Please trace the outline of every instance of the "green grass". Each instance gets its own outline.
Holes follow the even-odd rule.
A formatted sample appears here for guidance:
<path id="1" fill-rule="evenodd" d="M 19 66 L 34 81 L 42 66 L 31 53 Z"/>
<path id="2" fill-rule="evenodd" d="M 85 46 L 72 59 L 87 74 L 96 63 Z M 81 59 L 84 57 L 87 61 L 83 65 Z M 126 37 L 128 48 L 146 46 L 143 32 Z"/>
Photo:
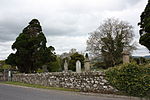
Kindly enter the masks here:
<path id="1" fill-rule="evenodd" d="M 59 88 L 57 87 L 49 87 L 35 84 L 29 84 L 20 82 L 16 82 L 9 81 L 5 82 L 0 82 L 0 83 L 5 84 L 15 85 L 20 86 L 30 87 L 35 88 L 47 89 L 51 90 L 55 90 L 68 91 L 79 92 L 79 90 L 75 89 Z"/>

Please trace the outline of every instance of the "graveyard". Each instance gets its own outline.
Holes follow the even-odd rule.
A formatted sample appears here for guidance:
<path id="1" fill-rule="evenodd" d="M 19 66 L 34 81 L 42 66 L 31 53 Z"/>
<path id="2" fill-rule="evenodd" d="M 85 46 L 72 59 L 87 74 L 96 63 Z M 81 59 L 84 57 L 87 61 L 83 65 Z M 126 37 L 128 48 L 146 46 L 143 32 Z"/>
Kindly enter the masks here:
<path id="1" fill-rule="evenodd" d="M 8 3 L 2 0 L 1 4 L 0 19 L 0 100 L 32 100 L 51 100 L 49 99 L 56 100 L 124 100 L 131 99 L 136 100 L 141 99 L 146 100 L 150 100 L 150 31 L 150 0 L 144 1 L 146 0 L 136 0 L 130 1 L 126 0 L 122 1 L 116 0 L 113 1 L 109 0 L 80 0 L 82 1 L 74 0 L 62 0 L 50 1 L 46 0 L 42 1 L 37 1 L 31 0 L 21 1 L 15 0 Z"/>

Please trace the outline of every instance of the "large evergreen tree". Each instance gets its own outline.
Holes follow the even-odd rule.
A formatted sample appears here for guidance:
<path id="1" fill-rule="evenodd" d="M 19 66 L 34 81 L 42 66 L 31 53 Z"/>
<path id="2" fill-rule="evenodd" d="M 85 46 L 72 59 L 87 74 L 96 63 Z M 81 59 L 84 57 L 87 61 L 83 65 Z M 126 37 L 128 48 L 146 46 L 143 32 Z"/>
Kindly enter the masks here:
<path id="1" fill-rule="evenodd" d="M 141 16 L 141 20 L 138 25 L 140 25 L 140 29 L 141 28 L 139 32 L 140 32 L 140 36 L 141 36 L 139 41 L 141 45 L 145 45 L 143 46 L 147 47 L 147 48 L 150 52 L 150 0 L 148 0 L 148 3 L 145 8 L 144 12 L 142 12 Z"/>
<path id="2" fill-rule="evenodd" d="M 47 42 L 45 37 L 42 31 L 42 29 L 40 25 L 40 23 L 37 19 L 33 19 L 26 28 L 24 28 L 22 33 L 18 36 L 15 42 L 13 43 L 12 48 L 14 50 L 16 50 L 16 53 L 11 53 L 8 57 L 6 61 L 8 64 L 17 66 L 20 72 L 30 73 L 35 71 L 39 68 L 43 66 L 41 65 L 46 65 L 47 63 L 52 62 L 56 60 L 56 57 L 53 52 L 55 50 L 54 47 L 50 46 L 51 47 L 46 47 L 46 42 Z"/>

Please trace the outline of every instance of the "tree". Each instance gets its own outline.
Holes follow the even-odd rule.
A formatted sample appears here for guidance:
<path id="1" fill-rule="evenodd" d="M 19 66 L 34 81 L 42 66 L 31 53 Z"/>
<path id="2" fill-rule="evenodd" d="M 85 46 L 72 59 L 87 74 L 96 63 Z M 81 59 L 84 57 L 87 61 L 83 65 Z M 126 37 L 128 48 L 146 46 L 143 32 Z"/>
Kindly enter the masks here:
<path id="1" fill-rule="evenodd" d="M 0 60 L 0 68 L 5 64 L 5 60 Z"/>
<path id="2" fill-rule="evenodd" d="M 148 3 L 145 8 L 144 13 L 143 11 L 140 17 L 141 17 L 141 20 L 138 24 L 140 27 L 141 28 L 139 32 L 140 34 L 140 38 L 139 42 L 142 46 L 143 44 L 150 52 L 150 0 L 148 0 Z"/>
<path id="3" fill-rule="evenodd" d="M 72 59 L 69 60 L 69 64 L 68 69 L 74 71 L 76 70 L 76 62 L 78 59 L 81 63 L 81 67 L 85 66 L 84 65 L 84 56 L 76 52 L 77 53 L 75 53 L 69 57 Z"/>
<path id="4" fill-rule="evenodd" d="M 14 66 L 9 65 L 5 63 L 5 60 L 0 60 L 0 72 L 3 72 L 5 70 L 16 70 L 16 67 Z"/>
<path id="5" fill-rule="evenodd" d="M 62 60 L 58 55 L 56 58 L 56 61 L 52 62 L 50 62 L 47 64 L 47 68 L 49 72 L 58 72 L 62 71 L 61 65 L 62 61 Z"/>
<path id="6" fill-rule="evenodd" d="M 5 60 L 0 60 L 0 72 L 3 72 L 5 67 L 6 70 L 5 64 Z"/>
<path id="7" fill-rule="evenodd" d="M 131 43 L 133 36 L 133 28 L 129 23 L 122 21 L 117 20 L 119 19 L 108 19 L 104 21 L 105 22 L 101 24 L 97 30 L 91 33 L 90 32 L 90 36 L 87 41 L 87 51 L 88 51 L 95 57 L 100 58 L 100 56 L 103 60 L 106 66 L 109 67 L 119 64 L 122 62 L 122 53 L 124 49 L 128 50 L 129 51 L 133 50 L 134 45 L 131 45 Z"/>
<path id="8" fill-rule="evenodd" d="M 40 25 L 40 23 L 37 19 L 33 19 L 26 28 L 24 28 L 22 33 L 17 37 L 15 42 L 13 43 L 12 48 L 14 50 L 16 50 L 16 53 L 11 53 L 6 60 L 6 63 L 15 66 L 17 66 L 20 72 L 30 73 L 35 71 L 40 67 L 43 65 L 45 65 L 49 62 L 52 62 L 56 60 L 56 57 L 54 53 L 54 47 L 50 46 L 51 47 L 46 47 L 46 42 L 47 42 L 45 37 L 42 31 L 42 29 Z"/>

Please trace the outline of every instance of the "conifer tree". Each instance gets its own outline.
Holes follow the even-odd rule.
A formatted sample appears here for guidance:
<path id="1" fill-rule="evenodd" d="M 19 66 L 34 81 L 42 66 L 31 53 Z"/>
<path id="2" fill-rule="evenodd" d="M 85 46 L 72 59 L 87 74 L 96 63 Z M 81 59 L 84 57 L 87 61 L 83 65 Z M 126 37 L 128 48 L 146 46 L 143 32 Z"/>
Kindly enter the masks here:
<path id="1" fill-rule="evenodd" d="M 139 32 L 140 34 L 140 38 L 139 42 L 142 46 L 143 44 L 150 52 L 150 0 L 148 0 L 148 4 L 146 5 L 145 9 L 142 13 L 140 17 L 141 17 L 141 20 L 138 24 L 140 27 L 141 28 Z"/>
<path id="2" fill-rule="evenodd" d="M 13 43 L 12 48 L 13 50 L 17 50 L 16 51 L 15 53 L 11 53 L 6 60 L 6 64 L 7 63 L 14 66 L 14 65 L 18 67 L 19 71 L 22 72 L 29 73 L 34 72 L 39 68 L 43 66 L 41 65 L 46 65 L 47 63 L 52 62 L 56 60 L 56 57 L 53 52 L 55 50 L 54 47 L 50 46 L 51 47 L 46 47 L 46 42 L 47 44 L 46 38 L 43 33 L 41 28 L 40 23 L 37 19 L 33 19 L 26 28 L 24 28 L 21 34 L 17 37 L 15 42 Z"/>

